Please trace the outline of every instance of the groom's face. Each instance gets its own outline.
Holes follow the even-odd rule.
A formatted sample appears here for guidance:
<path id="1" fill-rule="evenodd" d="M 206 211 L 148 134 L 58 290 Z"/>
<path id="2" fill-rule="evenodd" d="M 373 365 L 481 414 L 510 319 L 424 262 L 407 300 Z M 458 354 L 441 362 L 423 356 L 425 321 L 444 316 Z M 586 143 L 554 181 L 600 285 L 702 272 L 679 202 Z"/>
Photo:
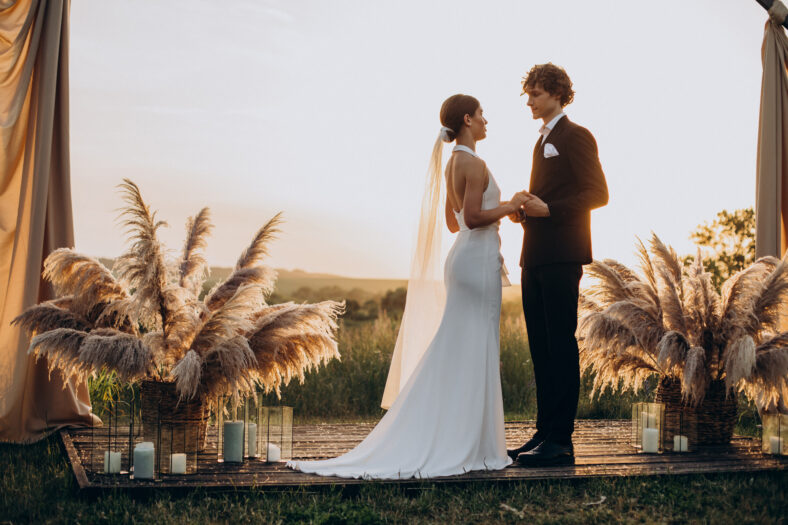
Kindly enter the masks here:
<path id="1" fill-rule="evenodd" d="M 561 110 L 560 98 L 556 95 L 552 95 L 543 89 L 539 83 L 526 88 L 525 93 L 528 96 L 527 105 L 531 110 L 533 119 L 541 119 L 556 113 Z"/>

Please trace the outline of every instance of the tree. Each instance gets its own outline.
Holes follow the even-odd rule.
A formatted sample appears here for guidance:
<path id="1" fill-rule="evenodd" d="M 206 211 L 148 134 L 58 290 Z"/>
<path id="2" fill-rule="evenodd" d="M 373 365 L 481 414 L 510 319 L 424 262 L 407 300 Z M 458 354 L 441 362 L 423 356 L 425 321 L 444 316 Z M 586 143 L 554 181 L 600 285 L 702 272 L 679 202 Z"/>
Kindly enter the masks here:
<path id="1" fill-rule="evenodd" d="M 755 262 L 755 210 L 751 207 L 732 211 L 722 210 L 712 222 L 699 225 L 690 235 L 690 239 L 700 248 L 704 267 L 712 276 L 712 280 L 717 290 L 731 276 Z M 684 258 L 684 265 L 691 264 L 696 258 L 691 255 Z"/>
<path id="2" fill-rule="evenodd" d="M 400 318 L 404 310 L 407 291 L 403 286 L 394 290 L 387 291 L 381 302 L 381 309 L 387 312 L 388 315 L 396 318 Z"/>

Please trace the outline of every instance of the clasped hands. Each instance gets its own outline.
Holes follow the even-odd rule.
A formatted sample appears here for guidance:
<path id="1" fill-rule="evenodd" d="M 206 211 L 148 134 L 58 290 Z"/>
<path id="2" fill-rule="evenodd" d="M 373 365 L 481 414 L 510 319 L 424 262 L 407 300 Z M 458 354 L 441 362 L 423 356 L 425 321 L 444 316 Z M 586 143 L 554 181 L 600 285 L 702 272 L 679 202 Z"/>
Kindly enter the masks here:
<path id="1" fill-rule="evenodd" d="M 550 215 L 549 209 L 548 205 L 537 196 L 525 190 L 516 193 L 508 203 L 514 207 L 514 211 L 508 215 L 509 219 L 513 222 L 517 223 L 521 222 L 524 216 L 541 217 L 546 217 Z"/>

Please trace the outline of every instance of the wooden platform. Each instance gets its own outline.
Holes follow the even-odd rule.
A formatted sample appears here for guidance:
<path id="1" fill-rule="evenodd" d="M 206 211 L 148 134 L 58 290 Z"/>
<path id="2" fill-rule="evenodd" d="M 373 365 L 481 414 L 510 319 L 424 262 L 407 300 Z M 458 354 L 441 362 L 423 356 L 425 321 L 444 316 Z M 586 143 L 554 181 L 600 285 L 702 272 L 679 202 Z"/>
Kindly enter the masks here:
<path id="1" fill-rule="evenodd" d="M 513 466 L 497 471 L 481 471 L 430 480 L 437 483 L 461 483 L 475 481 L 505 482 L 544 479 L 737 472 L 746 471 L 785 470 L 788 466 L 788 458 L 761 454 L 760 440 L 735 436 L 730 446 L 688 453 L 640 454 L 629 444 L 630 424 L 629 420 L 582 420 L 577 422 L 574 438 L 576 458 L 576 466 L 542 468 L 527 468 Z M 268 464 L 257 461 L 248 461 L 242 465 L 217 463 L 215 451 L 200 454 L 197 474 L 185 476 L 164 476 L 155 481 L 131 480 L 128 475 L 108 475 L 92 472 L 90 459 L 93 452 L 93 465 L 104 466 L 95 461 L 100 451 L 91 451 L 90 429 L 61 430 L 62 441 L 80 488 L 90 492 L 108 489 L 148 490 L 155 489 L 233 489 L 253 487 L 273 489 L 338 485 L 349 486 L 367 482 L 359 480 L 317 476 L 288 470 L 283 463 Z M 294 427 L 294 459 L 313 459 L 333 457 L 345 452 L 360 442 L 372 428 L 373 424 L 319 424 Z M 523 443 L 533 432 L 533 422 L 512 422 L 506 424 L 507 443 L 513 447 Z M 421 479 L 379 482 L 404 484 L 423 483 Z"/>

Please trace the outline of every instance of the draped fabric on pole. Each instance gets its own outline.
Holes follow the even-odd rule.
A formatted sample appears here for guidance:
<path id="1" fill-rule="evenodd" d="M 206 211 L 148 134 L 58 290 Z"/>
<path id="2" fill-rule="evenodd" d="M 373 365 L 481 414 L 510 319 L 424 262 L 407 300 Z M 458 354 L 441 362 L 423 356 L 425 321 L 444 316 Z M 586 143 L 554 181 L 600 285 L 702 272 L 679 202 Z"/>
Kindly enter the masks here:
<path id="1" fill-rule="evenodd" d="M 769 11 L 770 19 L 766 24 L 762 52 L 763 71 L 758 140 L 756 214 L 756 257 L 769 255 L 781 257 L 788 246 L 788 38 L 781 24 L 785 21 L 788 11 L 782 2 L 775 1 Z"/>
<path id="2" fill-rule="evenodd" d="M 27 354 L 29 341 L 27 335 L 8 323 L 27 307 L 52 297 L 52 289 L 41 280 L 42 261 L 54 248 L 74 246 L 70 186 L 68 87 L 68 28 L 70 0 L 0 0 L 0 112 L 2 147 L 0 151 L 0 317 L 0 441 L 31 442 L 43 438 L 48 432 L 67 425 L 87 425 L 98 420 L 92 415 L 87 388 L 84 384 L 77 388 L 56 371 L 49 375 L 45 359 L 37 361 Z"/>

